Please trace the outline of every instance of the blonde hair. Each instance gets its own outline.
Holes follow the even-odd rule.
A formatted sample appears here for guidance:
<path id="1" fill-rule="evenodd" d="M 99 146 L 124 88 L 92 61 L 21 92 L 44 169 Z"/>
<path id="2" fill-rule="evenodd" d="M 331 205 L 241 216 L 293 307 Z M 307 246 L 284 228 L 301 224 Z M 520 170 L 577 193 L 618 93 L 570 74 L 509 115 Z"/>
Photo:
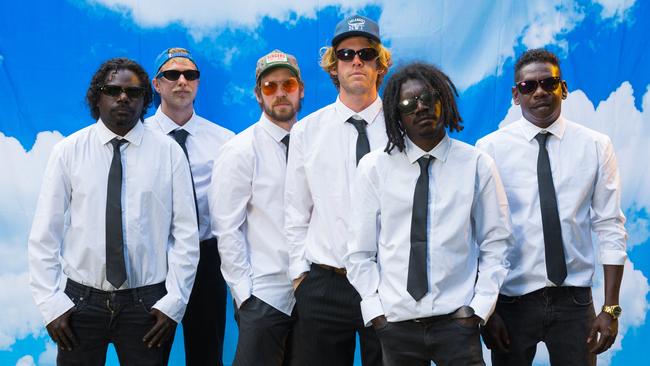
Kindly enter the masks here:
<path id="1" fill-rule="evenodd" d="M 392 64 L 391 52 L 380 43 L 368 38 L 370 47 L 378 51 L 378 57 L 376 60 L 377 69 L 382 72 L 378 73 L 376 87 L 378 90 L 388 70 Z M 333 75 L 332 72 L 336 70 L 338 60 L 336 56 L 336 52 L 335 47 L 324 47 L 320 49 L 321 53 L 320 65 L 323 70 L 328 73 L 337 90 L 340 88 L 340 83 L 337 75 Z"/>

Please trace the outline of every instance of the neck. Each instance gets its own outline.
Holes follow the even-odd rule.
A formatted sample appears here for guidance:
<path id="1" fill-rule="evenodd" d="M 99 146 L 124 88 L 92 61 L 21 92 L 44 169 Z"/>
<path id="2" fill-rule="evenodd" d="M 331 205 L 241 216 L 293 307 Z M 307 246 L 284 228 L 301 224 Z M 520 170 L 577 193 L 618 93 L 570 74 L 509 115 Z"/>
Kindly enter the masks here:
<path id="1" fill-rule="evenodd" d="M 292 119 L 288 121 L 279 121 L 275 119 L 268 115 L 269 114 L 264 113 L 265 117 L 270 121 L 276 125 L 282 128 L 287 131 L 290 131 L 292 127 L 295 123 L 296 122 L 296 118 L 295 117 Z"/>
<path id="2" fill-rule="evenodd" d="M 428 138 L 411 138 L 412 142 L 421 149 L 426 152 L 428 152 L 435 148 L 442 140 L 444 138 L 445 134 L 444 130 Z"/>
<path id="3" fill-rule="evenodd" d="M 162 102 L 161 107 L 162 112 L 178 125 L 182 126 L 189 121 L 193 114 L 193 105 L 188 105 L 190 106 L 180 109 L 169 108 L 171 107 Z"/>
<path id="4" fill-rule="evenodd" d="M 351 94 L 347 92 L 341 87 L 339 96 L 342 103 L 355 112 L 360 112 L 364 110 L 368 107 L 377 99 L 378 95 L 377 90 L 373 89 L 365 93 L 361 94 Z"/>

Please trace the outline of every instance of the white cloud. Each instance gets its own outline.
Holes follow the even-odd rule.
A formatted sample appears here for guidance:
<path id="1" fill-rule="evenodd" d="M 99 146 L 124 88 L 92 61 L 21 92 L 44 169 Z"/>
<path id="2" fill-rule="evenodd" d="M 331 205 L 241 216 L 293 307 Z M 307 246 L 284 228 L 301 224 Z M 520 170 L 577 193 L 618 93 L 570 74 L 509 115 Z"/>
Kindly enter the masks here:
<path id="1" fill-rule="evenodd" d="M 570 45 L 564 36 L 575 28 L 585 17 L 584 9 L 577 0 L 539 0 L 503 2 L 482 1 L 468 2 L 446 0 L 431 2 L 407 0 L 281 0 L 273 2 L 260 2 L 253 0 L 242 0 L 231 6 L 209 0 L 188 1 L 182 0 L 169 0 L 162 6 L 155 0 L 86 0 L 90 4 L 103 6 L 131 18 L 141 27 L 164 27 L 171 24 L 179 24 L 186 29 L 200 49 L 222 65 L 229 67 L 235 58 L 244 53 L 262 51 L 258 33 L 264 18 L 282 22 L 289 29 L 300 19 L 315 19 L 319 11 L 331 6 L 346 14 L 374 5 L 382 8 L 380 23 L 382 35 L 386 43 L 390 43 L 397 59 L 420 59 L 438 64 L 448 72 L 461 91 L 490 75 L 499 75 L 506 60 L 514 56 L 514 50 L 519 44 L 529 48 L 553 44 L 566 51 Z M 602 6 L 601 18 L 624 19 L 634 0 L 594 0 Z"/>
<path id="2" fill-rule="evenodd" d="M 242 0 L 226 5 L 222 2 L 207 0 L 167 0 L 163 7 L 158 0 L 88 0 L 89 3 L 100 4 L 110 9 L 131 16 L 138 25 L 145 27 L 163 27 L 173 23 L 178 23 L 188 29 L 193 36 L 197 39 L 216 31 L 228 28 L 253 30 L 257 28 L 264 17 L 282 22 L 295 23 L 297 18 L 315 19 L 318 11 L 325 7 L 332 6 L 340 7 L 343 12 L 347 12 L 380 2 L 371 0 L 319 0 L 315 1 L 299 0 L 281 0 L 262 2 L 254 0 Z"/>
<path id="3" fill-rule="evenodd" d="M 32 356 L 31 355 L 27 355 L 22 357 L 17 361 L 16 366 L 36 366 L 36 365 Z"/>
<path id="4" fill-rule="evenodd" d="M 0 295 L 0 350 L 9 350 L 16 340 L 30 335 L 37 336 L 43 332 L 43 320 L 35 305 L 28 285 L 27 262 L 27 240 L 45 166 L 52 148 L 63 136 L 57 132 L 40 132 L 31 151 L 27 152 L 16 139 L 0 134 L 0 171 L 6 172 L 0 176 L 0 254 L 0 286 L 3 290 Z"/>
<path id="5" fill-rule="evenodd" d="M 636 1 L 634 0 L 593 0 L 593 2 L 602 6 L 601 15 L 602 18 L 614 18 L 618 22 L 623 21 Z"/>

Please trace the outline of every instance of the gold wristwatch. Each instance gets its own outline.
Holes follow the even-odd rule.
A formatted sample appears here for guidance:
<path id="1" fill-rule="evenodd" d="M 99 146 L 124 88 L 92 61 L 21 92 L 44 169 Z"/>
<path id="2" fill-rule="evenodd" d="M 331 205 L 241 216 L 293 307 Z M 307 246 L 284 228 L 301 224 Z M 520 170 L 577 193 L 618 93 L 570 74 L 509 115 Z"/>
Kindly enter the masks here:
<path id="1" fill-rule="evenodd" d="M 618 319 L 620 316 L 622 312 L 622 308 L 618 305 L 603 305 L 602 310 L 602 312 L 609 314 L 614 319 Z"/>

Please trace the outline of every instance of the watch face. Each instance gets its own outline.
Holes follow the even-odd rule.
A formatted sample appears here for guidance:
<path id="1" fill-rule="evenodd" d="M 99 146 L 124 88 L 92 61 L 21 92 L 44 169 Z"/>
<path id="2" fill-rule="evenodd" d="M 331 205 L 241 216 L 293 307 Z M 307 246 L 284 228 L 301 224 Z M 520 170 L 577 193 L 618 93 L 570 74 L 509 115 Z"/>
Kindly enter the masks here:
<path id="1" fill-rule="evenodd" d="M 619 317 L 620 316 L 622 312 L 622 308 L 619 306 L 615 306 L 614 308 L 613 306 L 612 313 L 617 317 Z"/>

